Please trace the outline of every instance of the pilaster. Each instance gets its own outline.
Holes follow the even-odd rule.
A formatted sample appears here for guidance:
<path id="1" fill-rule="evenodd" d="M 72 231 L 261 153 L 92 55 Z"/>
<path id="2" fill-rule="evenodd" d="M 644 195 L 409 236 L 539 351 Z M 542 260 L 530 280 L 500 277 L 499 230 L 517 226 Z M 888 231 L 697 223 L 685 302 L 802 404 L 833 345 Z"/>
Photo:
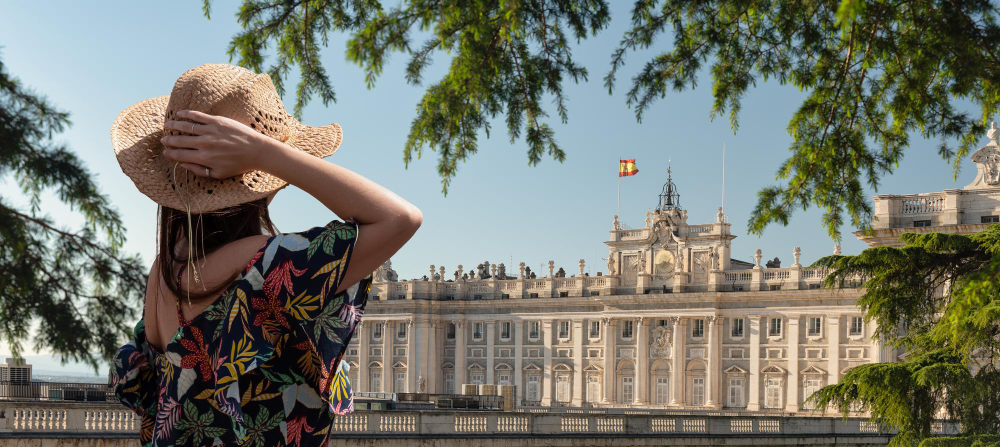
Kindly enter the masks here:
<path id="1" fill-rule="evenodd" d="M 514 373 L 513 373 L 515 388 L 515 407 L 520 406 L 523 399 L 523 389 L 524 387 L 522 375 L 523 361 L 523 321 L 517 320 L 513 322 L 515 346 L 514 351 Z"/>
<path id="2" fill-rule="evenodd" d="M 760 383 L 761 379 L 760 374 L 761 369 L 760 364 L 760 329 L 761 315 L 748 315 L 750 344 L 749 349 L 750 353 L 750 365 L 748 374 L 749 384 L 749 396 L 747 406 L 747 411 L 756 411 L 760 410 Z"/>
<path id="3" fill-rule="evenodd" d="M 649 405 L 649 369 L 648 350 L 649 344 L 647 340 L 648 325 L 649 320 L 642 317 L 637 317 L 635 321 L 636 337 L 636 383 L 636 398 L 634 403 L 637 405 Z"/>
<path id="4" fill-rule="evenodd" d="M 486 331 L 486 359 L 485 384 L 492 385 L 495 383 L 495 330 L 496 321 L 485 321 Z"/>
<path id="5" fill-rule="evenodd" d="M 462 394 L 463 385 L 467 382 L 467 359 L 466 354 L 467 350 L 466 346 L 467 326 L 466 321 L 460 320 L 454 322 L 456 327 L 455 344 L 455 390 L 456 394 Z"/>
<path id="6" fill-rule="evenodd" d="M 615 403 L 615 374 L 616 370 L 615 359 L 615 346 L 616 334 L 614 328 L 615 324 L 611 318 L 605 317 L 603 320 L 604 326 L 603 328 L 605 340 L 604 357 L 604 365 L 603 404 L 611 404 Z"/>
<path id="7" fill-rule="evenodd" d="M 799 334 L 800 330 L 799 325 L 801 317 L 797 315 L 790 315 L 788 318 L 788 340 L 787 345 L 788 353 L 788 397 L 785 408 L 789 412 L 797 412 L 799 409 Z"/>
<path id="8" fill-rule="evenodd" d="M 583 405 L 584 388 L 583 390 L 583 340 L 584 336 L 583 321 L 578 319 L 572 321 L 573 353 L 573 377 L 571 406 L 580 407 Z"/>
<path id="9" fill-rule="evenodd" d="M 550 406 L 552 401 L 552 377 L 551 373 L 552 367 L 552 349 L 553 335 L 552 326 L 553 322 L 550 318 L 542 321 L 541 330 L 544 344 L 543 351 L 543 373 L 541 379 L 542 395 L 540 404 L 543 406 Z"/>

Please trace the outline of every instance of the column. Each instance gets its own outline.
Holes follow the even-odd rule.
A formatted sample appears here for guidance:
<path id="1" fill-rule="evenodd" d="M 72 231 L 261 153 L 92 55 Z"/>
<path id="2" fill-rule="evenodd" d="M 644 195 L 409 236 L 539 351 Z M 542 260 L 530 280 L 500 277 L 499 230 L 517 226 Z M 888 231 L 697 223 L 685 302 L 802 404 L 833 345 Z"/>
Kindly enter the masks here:
<path id="1" fill-rule="evenodd" d="M 418 344 L 416 342 L 418 336 L 417 331 L 417 327 L 413 322 L 412 318 L 407 318 L 406 322 L 407 350 L 406 388 L 405 392 L 410 393 L 416 392 L 417 377 L 419 370 L 417 363 L 418 355 L 417 348 Z"/>
<path id="2" fill-rule="evenodd" d="M 552 361 L 552 342 L 553 338 L 552 327 L 553 321 L 549 319 L 542 321 L 542 336 L 544 341 L 543 354 L 543 373 L 541 379 L 542 395 L 540 405 L 547 406 L 551 405 L 552 393 L 552 379 L 551 375 Z"/>
<path id="3" fill-rule="evenodd" d="M 649 379 L 648 375 L 649 371 L 647 332 L 647 327 L 649 320 L 642 317 L 638 317 L 635 322 L 636 336 L 636 363 L 636 394 L 635 405 L 648 405 L 649 401 Z"/>
<path id="4" fill-rule="evenodd" d="M 615 401 L 615 372 L 616 368 L 615 361 L 615 346 L 616 334 L 613 322 L 609 317 L 605 317 L 603 321 L 604 323 L 603 327 L 605 343 L 603 358 L 604 358 L 604 369 L 603 404 L 613 404 Z"/>
<path id="5" fill-rule="evenodd" d="M 686 355 L 684 346 L 686 335 L 686 326 L 687 319 L 678 317 L 672 317 L 671 320 L 673 328 L 673 341 L 671 353 L 672 361 L 672 380 L 673 390 L 670 405 L 677 406 L 683 406 L 686 402 L 686 370 L 685 363 Z"/>
<path id="6" fill-rule="evenodd" d="M 466 375 L 467 371 L 466 360 L 466 321 L 455 321 L 456 328 L 455 341 L 455 359 L 454 363 L 455 367 L 455 390 L 456 394 L 463 394 L 463 386 L 467 380 Z"/>
<path id="7" fill-rule="evenodd" d="M 438 332 L 440 328 L 439 321 L 433 320 L 428 321 L 428 333 L 427 366 L 424 368 L 426 384 L 425 392 L 430 393 L 441 393 L 439 384 L 443 379 L 442 375 L 441 360 L 440 361 L 441 350 L 438 345 L 440 339 Z"/>
<path id="8" fill-rule="evenodd" d="M 359 326 L 357 337 L 359 341 L 359 352 L 358 383 L 354 391 L 370 391 L 369 378 L 370 372 L 368 366 L 370 332 L 369 327 L 373 323 L 362 320 Z"/>
<path id="9" fill-rule="evenodd" d="M 788 337 L 787 348 L 789 353 L 788 358 L 788 381 L 787 390 L 786 411 L 791 412 L 797 412 L 799 408 L 799 330 L 800 316 L 796 315 L 788 316 Z"/>
<path id="10" fill-rule="evenodd" d="M 583 343 L 584 333 L 582 320 L 572 320 L 573 354 L 573 376 L 571 405 L 578 407 L 582 406 L 584 393 L 583 368 Z"/>
<path id="11" fill-rule="evenodd" d="M 722 322 L 721 318 L 710 315 L 705 318 L 707 326 L 707 349 L 706 358 L 707 362 L 706 379 L 706 406 L 712 408 L 720 408 L 722 403 L 718 396 L 721 387 L 719 381 L 721 363 L 719 359 L 719 347 L 715 345 L 719 343 L 718 329 Z"/>
<path id="12" fill-rule="evenodd" d="M 749 385 L 749 396 L 747 406 L 747 410 L 752 411 L 760 410 L 760 325 L 760 315 L 749 315 L 748 317 L 750 328 L 750 370 L 748 375 Z"/>
<path id="13" fill-rule="evenodd" d="M 486 359 L 485 384 L 490 385 L 494 384 L 495 380 L 495 346 L 495 321 L 485 321 L 486 331 Z"/>
<path id="14" fill-rule="evenodd" d="M 515 388 L 515 407 L 519 406 L 523 399 L 523 389 L 524 387 L 522 375 L 523 361 L 522 362 L 523 352 L 523 321 L 519 320 L 513 321 L 514 331 L 514 338 L 515 342 L 514 353 L 514 375 L 513 373 Z"/>
<path id="15" fill-rule="evenodd" d="M 828 316 L 827 319 L 829 325 L 828 330 L 828 337 L 829 343 L 827 351 L 828 365 L 828 376 L 827 385 L 835 384 L 839 382 L 840 366 L 840 325 L 841 315 L 834 314 Z"/>
<path id="16" fill-rule="evenodd" d="M 387 319 L 384 323 L 382 338 L 383 345 L 382 356 L 383 366 L 382 381 L 382 385 L 381 389 L 383 393 L 392 393 L 391 386 L 393 382 L 393 370 L 392 366 L 393 360 L 393 340 L 395 336 L 395 324 L 404 324 L 401 322 L 391 322 Z"/>

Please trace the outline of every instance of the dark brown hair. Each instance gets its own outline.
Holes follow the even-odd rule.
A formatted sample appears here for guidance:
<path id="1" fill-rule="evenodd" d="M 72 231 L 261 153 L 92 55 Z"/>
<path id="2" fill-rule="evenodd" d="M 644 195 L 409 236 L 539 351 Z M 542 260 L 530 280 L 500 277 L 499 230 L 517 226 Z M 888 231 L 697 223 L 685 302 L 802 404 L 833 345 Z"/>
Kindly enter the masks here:
<path id="1" fill-rule="evenodd" d="M 194 235 L 189 235 L 189 222 L 187 212 L 160 206 L 158 212 L 158 250 L 157 259 L 162 280 L 175 297 L 189 297 L 192 302 L 204 300 L 213 297 L 229 286 L 239 274 L 240 270 L 235 271 L 228 280 L 209 290 L 199 290 L 181 291 L 177 285 L 178 274 L 192 256 L 195 263 L 226 244 L 246 237 L 264 234 L 275 235 L 277 231 L 269 216 L 266 197 L 261 199 L 221 210 L 198 215 L 194 214 L 190 216 L 190 223 Z M 193 241 L 193 251 L 184 257 L 177 256 L 177 242 L 182 239 Z M 189 283 L 189 288 L 194 289 L 193 283 Z"/>

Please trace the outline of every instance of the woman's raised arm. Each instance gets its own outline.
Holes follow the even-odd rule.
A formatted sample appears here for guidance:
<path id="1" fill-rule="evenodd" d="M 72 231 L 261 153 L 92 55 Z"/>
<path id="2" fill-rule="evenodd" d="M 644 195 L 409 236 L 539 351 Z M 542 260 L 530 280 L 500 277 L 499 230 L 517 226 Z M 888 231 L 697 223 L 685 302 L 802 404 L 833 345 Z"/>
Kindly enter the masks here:
<path id="1" fill-rule="evenodd" d="M 314 197 L 341 218 L 352 218 L 358 222 L 359 228 L 353 254 L 337 293 L 358 282 L 379 267 L 410 239 L 422 223 L 422 213 L 416 207 L 389 190 L 350 170 L 293 148 L 281 142 L 266 136 L 235 120 L 194 111 L 180 111 L 178 117 L 204 124 L 198 127 L 198 136 L 167 136 L 162 141 L 168 148 L 162 153 L 166 158 L 176 161 L 196 175 L 205 175 L 205 167 L 210 168 L 211 178 L 225 178 L 253 170 L 260 170 L 272 174 L 303 190 Z M 185 131 L 192 130 L 190 122 L 166 121 L 163 127 Z"/>

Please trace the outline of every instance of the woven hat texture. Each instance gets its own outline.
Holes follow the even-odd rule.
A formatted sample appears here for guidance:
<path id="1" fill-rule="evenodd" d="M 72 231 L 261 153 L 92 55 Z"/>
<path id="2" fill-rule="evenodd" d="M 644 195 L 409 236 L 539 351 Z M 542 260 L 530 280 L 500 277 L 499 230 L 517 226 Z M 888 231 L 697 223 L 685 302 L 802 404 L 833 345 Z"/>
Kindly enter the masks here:
<path id="1" fill-rule="evenodd" d="M 309 154 L 322 158 L 334 154 L 342 141 L 342 130 L 337 123 L 318 127 L 304 125 L 287 113 L 270 77 L 241 67 L 223 64 L 205 64 L 187 71 L 177 80 L 170 95 L 146 99 L 127 108 L 118 115 L 111 127 L 112 145 L 123 172 L 131 178 L 141 192 L 162 206 L 197 214 L 214 211 L 260 199 L 287 185 L 284 180 L 262 171 L 253 171 L 225 179 L 215 179 L 197 176 L 162 156 L 163 146 L 159 139 L 166 135 L 188 135 L 183 132 L 163 129 L 164 120 L 190 121 L 176 116 L 176 112 L 187 109 L 230 118 L 249 126 L 259 132 Z"/>

